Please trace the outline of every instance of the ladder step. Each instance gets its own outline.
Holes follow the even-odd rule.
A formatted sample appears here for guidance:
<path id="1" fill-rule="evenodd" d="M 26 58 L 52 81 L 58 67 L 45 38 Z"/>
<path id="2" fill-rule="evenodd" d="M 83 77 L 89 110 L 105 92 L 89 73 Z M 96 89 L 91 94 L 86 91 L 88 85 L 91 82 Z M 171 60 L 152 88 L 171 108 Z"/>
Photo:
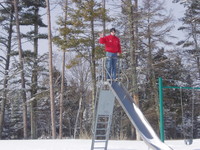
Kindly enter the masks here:
<path id="1" fill-rule="evenodd" d="M 94 147 L 94 149 L 105 149 L 105 147 Z"/>
<path id="2" fill-rule="evenodd" d="M 107 142 L 107 140 L 96 140 L 93 142 L 99 143 L 103 142 Z"/>
<path id="3" fill-rule="evenodd" d="M 97 122 L 97 124 L 108 124 L 108 122 Z"/>
<path id="4" fill-rule="evenodd" d="M 96 137 L 106 137 L 106 135 L 104 134 L 96 134 Z"/>
<path id="5" fill-rule="evenodd" d="M 98 115 L 98 117 L 109 117 L 109 115 Z"/>
<path id="6" fill-rule="evenodd" d="M 106 137 L 105 133 L 104 135 L 96 135 L 96 137 Z"/>
<path id="7" fill-rule="evenodd" d="M 95 130 L 100 131 L 106 131 L 108 129 L 106 128 L 98 128 Z"/>

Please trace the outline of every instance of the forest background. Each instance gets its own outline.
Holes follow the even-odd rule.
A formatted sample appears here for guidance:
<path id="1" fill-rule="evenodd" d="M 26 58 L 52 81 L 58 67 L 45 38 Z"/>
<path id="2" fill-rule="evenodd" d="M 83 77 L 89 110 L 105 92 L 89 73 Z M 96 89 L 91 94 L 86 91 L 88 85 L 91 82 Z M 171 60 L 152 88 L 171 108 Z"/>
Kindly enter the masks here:
<path id="1" fill-rule="evenodd" d="M 174 5 L 181 5 L 184 9 L 182 16 L 176 20 L 172 12 L 167 9 L 165 1 L 159 0 L 106 0 L 66 0 L 50 1 L 50 11 L 48 11 L 48 0 L 2 0 L 0 3 L 0 29 L 1 27 L 0 41 L 0 139 L 27 139 L 50 138 L 91 138 L 92 134 L 92 127 L 95 113 L 96 97 L 98 90 L 99 68 L 101 60 L 104 56 L 104 47 L 98 43 L 98 33 L 102 32 L 107 36 L 110 27 L 115 27 L 120 38 L 123 52 L 119 59 L 123 62 L 123 68 L 127 81 L 122 78 L 122 82 L 127 85 L 128 90 L 135 102 L 140 108 L 158 135 L 159 133 L 158 84 L 158 78 L 163 77 L 163 85 L 183 87 L 187 86 L 192 87 L 200 87 L 199 76 L 200 78 L 200 64 L 199 59 L 200 49 L 199 45 L 200 37 L 200 0 L 194 0 L 183 1 L 179 0 L 173 0 Z M 166 139 L 179 139 L 188 136 L 195 138 L 200 138 L 200 103 L 198 90 L 172 89 L 164 89 L 165 127 L 165 135 Z M 116 102 L 113 114 L 111 133 L 111 139 L 138 139 L 138 135 L 120 105 Z M 53 17 L 53 22 L 49 21 L 50 13 Z M 51 24 L 57 24 L 51 29 Z M 50 43 L 44 44 L 47 40 Z"/>

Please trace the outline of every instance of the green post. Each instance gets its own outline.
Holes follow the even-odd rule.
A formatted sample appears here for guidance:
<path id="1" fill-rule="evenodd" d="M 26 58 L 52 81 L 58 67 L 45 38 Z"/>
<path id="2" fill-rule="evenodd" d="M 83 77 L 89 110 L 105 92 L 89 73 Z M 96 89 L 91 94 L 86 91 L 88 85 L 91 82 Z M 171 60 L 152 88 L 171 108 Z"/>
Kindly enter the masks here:
<path id="1" fill-rule="evenodd" d="M 163 143 L 164 141 L 164 120 L 163 105 L 163 86 L 162 79 L 160 76 L 159 81 L 159 97 L 160 111 L 160 138 Z"/>

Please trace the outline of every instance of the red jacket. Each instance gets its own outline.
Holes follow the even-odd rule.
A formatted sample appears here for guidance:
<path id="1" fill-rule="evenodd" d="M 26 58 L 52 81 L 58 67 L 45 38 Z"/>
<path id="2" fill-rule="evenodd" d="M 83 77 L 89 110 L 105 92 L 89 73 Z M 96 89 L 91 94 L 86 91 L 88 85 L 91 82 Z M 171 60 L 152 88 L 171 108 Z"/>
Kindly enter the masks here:
<path id="1" fill-rule="evenodd" d="M 121 50 L 121 46 L 119 38 L 117 36 L 109 35 L 104 37 L 103 37 L 99 39 L 99 43 L 101 44 L 105 44 L 105 51 L 113 53 L 119 53 L 123 52 Z"/>

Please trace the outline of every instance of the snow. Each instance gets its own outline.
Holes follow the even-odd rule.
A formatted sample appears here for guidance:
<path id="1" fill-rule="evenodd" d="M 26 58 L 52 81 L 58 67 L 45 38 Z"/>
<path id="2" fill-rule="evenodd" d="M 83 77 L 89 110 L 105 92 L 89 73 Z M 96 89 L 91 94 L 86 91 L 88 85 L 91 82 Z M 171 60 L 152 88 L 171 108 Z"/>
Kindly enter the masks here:
<path id="1" fill-rule="evenodd" d="M 0 140 L 0 149 L 3 150 L 90 150 L 91 148 L 91 144 L 92 140 L 88 139 L 83 139 L 79 140 L 75 139 L 68 139 L 58 140 L 60 139 L 52 140 L 47 140 L 41 139 L 39 140 Z M 108 145 L 108 150 L 149 150 L 146 144 L 142 141 L 121 140 L 120 140 L 109 140 Z M 175 150 L 200 150 L 200 139 L 193 139 L 193 144 L 189 145 L 185 145 L 183 140 L 168 140 L 164 142 Z"/>

